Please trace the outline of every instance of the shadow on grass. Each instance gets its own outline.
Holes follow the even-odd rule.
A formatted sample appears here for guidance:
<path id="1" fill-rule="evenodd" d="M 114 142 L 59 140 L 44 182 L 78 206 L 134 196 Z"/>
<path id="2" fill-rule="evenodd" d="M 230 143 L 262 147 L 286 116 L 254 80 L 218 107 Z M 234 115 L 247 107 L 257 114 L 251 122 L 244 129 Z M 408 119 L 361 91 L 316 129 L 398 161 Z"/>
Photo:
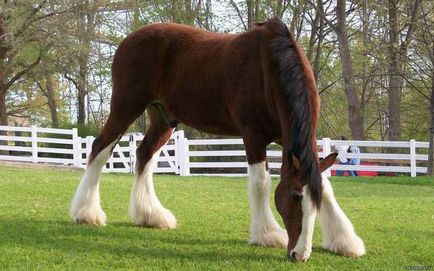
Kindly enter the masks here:
<path id="1" fill-rule="evenodd" d="M 237 239 L 218 239 L 218 234 L 210 238 L 194 235 L 194 233 L 177 232 L 177 230 L 167 231 L 136 227 L 126 223 L 115 223 L 103 228 L 87 225 L 75 225 L 66 221 L 44 221 L 28 219 L 0 217 L 0 229 L 2 233 L 0 237 L 0 246 L 1 250 L 8 247 L 20 247 L 24 249 L 29 248 L 49 251 L 56 250 L 64 254 L 83 255 L 93 254 L 107 256 L 160 260 L 179 261 L 191 260 L 207 262 L 214 261 L 252 261 L 256 262 L 271 261 L 285 261 L 285 252 L 283 248 L 280 256 L 272 255 L 269 248 L 260 248 L 249 246 Z"/>

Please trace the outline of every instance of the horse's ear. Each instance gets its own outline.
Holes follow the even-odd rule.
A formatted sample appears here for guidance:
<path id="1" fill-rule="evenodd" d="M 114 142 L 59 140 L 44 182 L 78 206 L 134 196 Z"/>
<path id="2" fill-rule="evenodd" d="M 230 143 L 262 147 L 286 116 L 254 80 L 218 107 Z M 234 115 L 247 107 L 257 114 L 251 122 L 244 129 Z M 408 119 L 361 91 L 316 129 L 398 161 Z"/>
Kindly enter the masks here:
<path id="1" fill-rule="evenodd" d="M 298 172 L 300 169 L 301 165 L 299 160 L 294 154 L 290 154 L 290 165 L 292 165 Z"/>
<path id="2" fill-rule="evenodd" d="M 333 154 L 329 154 L 326 158 L 322 159 L 320 159 L 320 171 L 323 172 L 327 169 L 332 166 L 336 159 L 338 155 L 338 153 L 331 153 Z"/>

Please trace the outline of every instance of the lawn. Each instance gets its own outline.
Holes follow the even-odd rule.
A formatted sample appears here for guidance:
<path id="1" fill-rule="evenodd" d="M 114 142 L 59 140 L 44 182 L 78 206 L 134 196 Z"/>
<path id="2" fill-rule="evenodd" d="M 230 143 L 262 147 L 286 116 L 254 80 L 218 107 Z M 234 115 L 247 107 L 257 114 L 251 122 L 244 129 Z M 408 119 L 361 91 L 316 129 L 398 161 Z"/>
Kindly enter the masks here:
<path id="1" fill-rule="evenodd" d="M 56 170 L 24 169 L 1 167 L 0 175 L 0 270 L 227 270 L 403 270 L 407 267 L 434 265 L 434 181 L 426 177 L 411 178 L 405 177 L 394 177 L 354 178 L 344 177 L 331 179 L 338 201 L 353 223 L 358 233 L 365 242 L 367 255 L 358 259 L 350 259 L 335 255 L 321 249 L 321 234 L 317 225 L 312 256 L 307 263 L 293 263 L 286 259 L 286 250 L 247 246 L 249 219 L 245 178 L 203 177 L 181 177 L 166 175 L 156 175 L 155 180 L 156 190 L 163 204 L 174 212 L 178 220 L 178 228 L 174 230 L 160 230 L 136 227 L 130 223 L 127 213 L 132 176 L 125 174 L 103 174 L 101 186 L 102 205 L 108 215 L 109 223 L 105 228 L 72 224 L 68 212 L 70 201 L 82 173 Z M 272 184 L 277 185 L 277 178 Z"/>

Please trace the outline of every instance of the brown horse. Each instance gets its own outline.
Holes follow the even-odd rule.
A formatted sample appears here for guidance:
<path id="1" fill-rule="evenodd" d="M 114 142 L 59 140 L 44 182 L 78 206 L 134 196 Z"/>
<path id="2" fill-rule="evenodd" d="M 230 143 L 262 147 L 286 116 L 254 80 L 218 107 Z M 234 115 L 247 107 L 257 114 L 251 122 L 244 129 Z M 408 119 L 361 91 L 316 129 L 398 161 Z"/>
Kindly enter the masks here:
<path id="1" fill-rule="evenodd" d="M 315 218 L 315 210 L 320 207 L 322 198 L 321 172 L 332 164 L 336 156 L 332 155 L 320 162 L 317 157 L 316 134 L 319 112 L 319 98 L 311 68 L 301 48 L 283 23 L 276 17 L 256 26 L 252 31 L 237 35 L 212 33 L 188 26 L 165 23 L 149 25 L 129 35 L 120 45 L 116 52 L 112 67 L 113 88 L 110 114 L 100 136 L 95 140 L 85 173 L 72 202 L 71 213 L 75 222 L 104 225 L 107 219 L 100 205 L 99 192 L 99 174 L 116 143 L 132 122 L 146 109 L 151 123 L 144 139 L 137 151 L 136 179 L 131 193 L 130 214 L 135 224 L 160 228 L 176 228 L 176 220 L 173 214 L 162 206 L 154 191 L 152 171 L 160 149 L 169 139 L 175 126 L 180 122 L 205 132 L 223 135 L 242 136 L 246 148 L 249 180 L 248 190 L 251 213 L 250 243 L 266 246 L 286 246 L 290 257 L 296 260 L 306 260 L 310 255 L 313 226 L 311 217 Z M 269 196 L 271 183 L 266 161 L 266 146 L 272 142 L 277 142 L 283 146 L 281 180 L 275 192 L 276 207 L 285 224 L 286 232 L 277 223 L 269 205 Z"/>

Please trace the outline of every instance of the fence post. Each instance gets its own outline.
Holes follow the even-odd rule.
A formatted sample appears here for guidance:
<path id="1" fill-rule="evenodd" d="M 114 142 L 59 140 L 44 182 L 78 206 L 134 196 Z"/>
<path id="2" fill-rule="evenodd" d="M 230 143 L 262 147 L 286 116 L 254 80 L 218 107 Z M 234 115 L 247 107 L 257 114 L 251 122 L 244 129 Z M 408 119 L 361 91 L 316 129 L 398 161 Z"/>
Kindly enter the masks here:
<path id="1" fill-rule="evenodd" d="M 331 152 L 330 138 L 323 138 L 323 158 L 327 157 Z M 325 173 L 327 177 L 331 177 L 331 171 L 329 167 L 325 172 Z"/>
<path id="2" fill-rule="evenodd" d="M 186 176 L 190 175 L 189 162 L 189 157 L 188 150 L 189 152 L 188 140 L 184 135 L 184 131 L 181 130 L 177 132 L 177 146 L 179 166 L 179 171 L 181 176 Z"/>
<path id="3" fill-rule="evenodd" d="M 130 174 L 134 174 L 135 172 L 136 154 L 137 147 L 136 142 L 136 136 L 134 133 L 130 135 L 129 142 L 129 148 L 130 154 L 129 152 L 130 162 Z"/>
<path id="4" fill-rule="evenodd" d="M 410 161 L 411 173 L 411 177 L 415 177 L 417 176 L 416 165 L 416 146 L 415 141 L 416 140 L 412 139 L 410 141 Z"/>
<path id="5" fill-rule="evenodd" d="M 73 165 L 76 167 L 80 167 L 81 165 L 81 150 L 82 148 L 81 143 L 81 139 L 78 135 L 78 131 L 77 128 L 73 128 L 72 131 L 73 149 Z"/>
<path id="6" fill-rule="evenodd" d="M 32 161 L 33 163 L 37 163 L 38 161 L 37 139 L 37 127 L 34 125 L 32 125 L 31 128 L 31 133 L 32 151 Z"/>

